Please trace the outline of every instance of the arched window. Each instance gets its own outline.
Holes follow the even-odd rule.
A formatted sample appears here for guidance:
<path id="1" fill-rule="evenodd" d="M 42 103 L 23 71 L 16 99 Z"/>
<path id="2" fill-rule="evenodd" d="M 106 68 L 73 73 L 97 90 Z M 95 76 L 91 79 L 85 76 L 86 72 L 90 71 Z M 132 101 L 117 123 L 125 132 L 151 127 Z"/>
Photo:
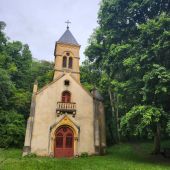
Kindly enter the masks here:
<path id="1" fill-rule="evenodd" d="M 65 55 L 63 58 L 63 67 L 66 68 L 67 66 L 67 57 Z"/>
<path id="2" fill-rule="evenodd" d="M 64 91 L 62 94 L 62 102 L 66 103 L 70 103 L 71 101 L 71 95 L 69 91 Z"/>
<path id="3" fill-rule="evenodd" d="M 69 66 L 70 70 L 72 67 L 73 61 L 72 57 L 69 57 Z"/>

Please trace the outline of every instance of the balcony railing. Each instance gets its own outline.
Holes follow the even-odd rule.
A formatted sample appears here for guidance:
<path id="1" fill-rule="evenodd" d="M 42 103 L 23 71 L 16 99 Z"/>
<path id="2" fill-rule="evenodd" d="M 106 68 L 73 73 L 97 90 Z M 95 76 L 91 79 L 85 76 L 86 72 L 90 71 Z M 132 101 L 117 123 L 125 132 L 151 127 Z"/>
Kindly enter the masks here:
<path id="1" fill-rule="evenodd" d="M 57 102 L 57 109 L 56 107 L 57 116 L 58 116 L 65 113 L 72 114 L 73 116 L 74 117 L 76 113 L 76 103 L 71 103 Z"/>

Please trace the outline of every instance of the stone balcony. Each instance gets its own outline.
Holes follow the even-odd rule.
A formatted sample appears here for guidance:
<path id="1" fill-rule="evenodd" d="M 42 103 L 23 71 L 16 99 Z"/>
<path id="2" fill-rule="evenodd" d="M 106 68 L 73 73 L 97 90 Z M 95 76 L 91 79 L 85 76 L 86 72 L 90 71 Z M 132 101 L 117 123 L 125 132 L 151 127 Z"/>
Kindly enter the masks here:
<path id="1" fill-rule="evenodd" d="M 71 103 L 57 102 L 57 106 L 56 110 L 57 116 L 61 116 L 59 115 L 64 114 L 66 113 L 69 114 L 73 114 L 72 115 L 74 118 L 76 114 L 76 103 L 70 102 Z"/>

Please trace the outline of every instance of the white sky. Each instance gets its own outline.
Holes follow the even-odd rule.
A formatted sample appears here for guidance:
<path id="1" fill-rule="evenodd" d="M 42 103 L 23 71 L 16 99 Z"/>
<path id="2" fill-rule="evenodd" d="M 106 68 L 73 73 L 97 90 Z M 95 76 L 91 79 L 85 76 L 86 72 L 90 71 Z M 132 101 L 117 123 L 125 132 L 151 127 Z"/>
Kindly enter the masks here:
<path id="1" fill-rule="evenodd" d="M 0 21 L 4 21 L 7 25 L 5 31 L 7 35 L 12 40 L 17 40 L 22 42 L 28 44 L 32 53 L 33 57 L 42 60 L 54 61 L 54 57 L 53 55 L 55 42 L 59 39 L 66 29 L 65 21 L 69 19 L 71 21 L 70 30 L 78 42 L 81 46 L 81 50 L 80 53 L 82 62 L 85 58 L 83 53 L 87 44 L 88 39 L 92 33 L 94 28 L 96 28 L 97 24 L 97 15 L 99 8 L 99 0 L 0 0 Z"/>

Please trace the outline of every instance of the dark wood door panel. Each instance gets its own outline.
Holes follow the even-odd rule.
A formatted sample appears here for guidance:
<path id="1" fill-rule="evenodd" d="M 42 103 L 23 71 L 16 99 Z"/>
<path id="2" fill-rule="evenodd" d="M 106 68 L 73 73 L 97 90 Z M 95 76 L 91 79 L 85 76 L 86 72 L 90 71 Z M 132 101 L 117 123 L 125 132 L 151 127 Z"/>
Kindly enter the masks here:
<path id="1" fill-rule="evenodd" d="M 72 131 L 69 127 L 65 126 L 63 126 L 59 128 L 56 132 L 55 142 L 54 147 L 54 151 L 55 157 L 72 157 L 74 154 L 74 135 Z"/>

